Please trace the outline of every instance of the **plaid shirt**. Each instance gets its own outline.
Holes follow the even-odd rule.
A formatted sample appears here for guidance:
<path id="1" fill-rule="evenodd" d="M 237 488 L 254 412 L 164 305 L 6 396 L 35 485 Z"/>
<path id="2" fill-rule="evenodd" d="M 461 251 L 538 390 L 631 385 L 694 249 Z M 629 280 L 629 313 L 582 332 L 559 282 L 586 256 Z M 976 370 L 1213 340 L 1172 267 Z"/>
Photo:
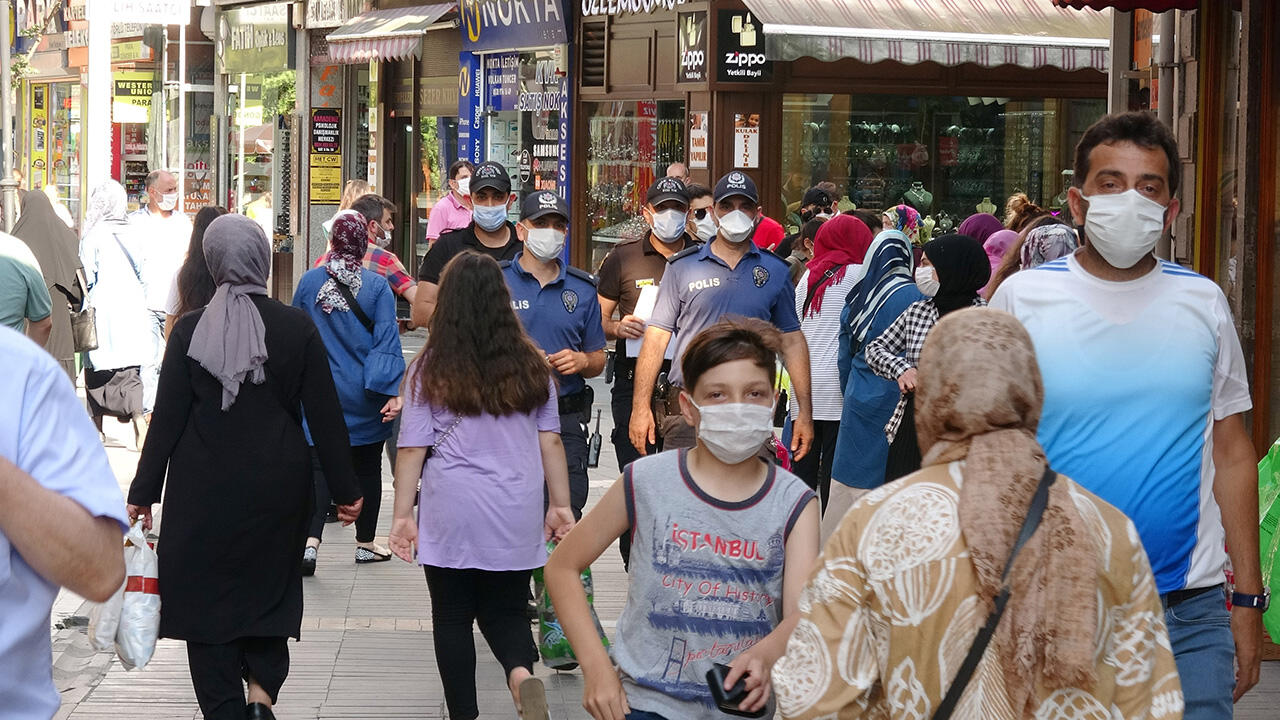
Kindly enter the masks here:
<path id="1" fill-rule="evenodd" d="M 400 296 L 416 283 L 395 254 L 370 243 L 362 261 L 364 267 L 386 278 L 393 291 Z M 329 253 L 325 253 L 316 262 L 314 267 L 320 267 L 328 262 Z"/>
<path id="2" fill-rule="evenodd" d="M 938 311 L 932 300 L 926 299 L 912 304 L 878 337 L 867 345 L 865 355 L 868 367 L 880 377 L 895 380 L 908 370 L 918 367 L 921 352 L 928 334 L 939 319 Z M 907 394 L 903 393 L 885 430 L 888 441 L 892 443 L 903 420 L 906 408 Z M 974 306 L 986 306 L 985 300 L 979 298 L 974 301 Z"/>

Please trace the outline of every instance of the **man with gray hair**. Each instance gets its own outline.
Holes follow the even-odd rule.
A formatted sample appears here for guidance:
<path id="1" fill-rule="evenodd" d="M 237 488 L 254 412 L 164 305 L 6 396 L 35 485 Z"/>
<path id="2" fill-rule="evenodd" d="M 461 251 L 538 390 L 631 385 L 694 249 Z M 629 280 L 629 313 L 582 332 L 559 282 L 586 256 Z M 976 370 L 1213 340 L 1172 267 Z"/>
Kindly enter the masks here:
<path id="1" fill-rule="evenodd" d="M 152 322 L 152 343 L 149 362 L 140 369 L 143 386 L 143 411 L 148 420 L 154 404 L 160 366 L 164 352 L 164 322 L 166 313 L 176 314 L 177 307 L 168 307 L 170 297 L 176 299 L 177 294 L 171 291 L 189 245 L 192 228 L 190 221 L 184 213 L 177 211 L 178 193 L 177 177 L 167 170 L 160 169 L 149 172 L 145 180 L 145 205 L 129 215 L 130 224 L 136 226 L 139 239 L 145 250 L 140 269 L 146 303 Z"/>

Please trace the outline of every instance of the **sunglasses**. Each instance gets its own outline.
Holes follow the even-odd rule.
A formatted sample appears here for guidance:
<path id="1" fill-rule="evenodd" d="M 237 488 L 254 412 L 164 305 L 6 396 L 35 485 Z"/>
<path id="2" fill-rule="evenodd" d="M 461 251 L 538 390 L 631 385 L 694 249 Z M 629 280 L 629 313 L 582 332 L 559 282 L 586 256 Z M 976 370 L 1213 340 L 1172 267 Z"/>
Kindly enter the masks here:
<path id="1" fill-rule="evenodd" d="M 692 210 L 691 212 L 695 220 L 700 221 L 704 219 L 707 215 L 710 209 L 711 208 L 699 208 L 701 209 Z"/>

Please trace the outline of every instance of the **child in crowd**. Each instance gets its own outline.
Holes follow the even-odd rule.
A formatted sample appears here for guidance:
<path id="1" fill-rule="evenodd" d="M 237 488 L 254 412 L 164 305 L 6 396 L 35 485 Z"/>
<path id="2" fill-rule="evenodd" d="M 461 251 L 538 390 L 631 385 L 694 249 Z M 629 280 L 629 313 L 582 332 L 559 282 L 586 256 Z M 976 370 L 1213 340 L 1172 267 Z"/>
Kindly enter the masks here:
<path id="1" fill-rule="evenodd" d="M 699 431 L 696 447 L 639 458 L 553 553 L 544 573 L 555 608 L 584 673 L 584 705 L 596 720 L 721 718 L 705 676 L 715 663 L 731 665 L 725 689 L 744 677 L 748 694 L 737 708 L 747 712 L 763 709 L 769 701 L 771 667 L 783 653 L 798 614 L 797 601 L 819 551 L 819 506 L 814 494 L 799 478 L 760 459 L 759 450 L 770 435 L 776 392 L 773 382 L 782 337 L 774 327 L 760 320 L 736 319 L 715 324 L 694 338 L 681 359 L 687 390 L 679 399 L 684 418 Z M 598 638 L 578 576 L 625 531 L 632 539 L 627 602 L 617 625 L 613 663 Z"/>

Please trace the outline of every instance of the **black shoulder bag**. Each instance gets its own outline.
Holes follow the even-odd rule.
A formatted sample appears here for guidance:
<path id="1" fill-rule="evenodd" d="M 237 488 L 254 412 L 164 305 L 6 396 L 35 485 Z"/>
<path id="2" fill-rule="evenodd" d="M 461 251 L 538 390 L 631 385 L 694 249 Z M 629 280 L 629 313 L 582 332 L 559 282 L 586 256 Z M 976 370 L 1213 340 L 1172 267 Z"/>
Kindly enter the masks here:
<path id="1" fill-rule="evenodd" d="M 368 316 L 357 302 L 349 287 L 343 283 L 335 279 L 334 282 L 343 298 L 346 300 L 351 311 L 371 335 L 374 331 L 374 323 Z"/>
<path id="2" fill-rule="evenodd" d="M 1022 548 L 1031 537 L 1040 523 L 1047 504 L 1049 491 L 1057 476 L 1050 468 L 1046 467 L 1005 567 L 1002 578 L 1002 588 L 994 601 L 994 608 L 985 625 L 979 630 L 967 655 L 945 696 L 932 716 L 933 720 L 946 720 L 951 717 L 995 633 L 1010 598 L 1010 590 L 1007 584 L 1009 574 L 1015 560 Z"/>

